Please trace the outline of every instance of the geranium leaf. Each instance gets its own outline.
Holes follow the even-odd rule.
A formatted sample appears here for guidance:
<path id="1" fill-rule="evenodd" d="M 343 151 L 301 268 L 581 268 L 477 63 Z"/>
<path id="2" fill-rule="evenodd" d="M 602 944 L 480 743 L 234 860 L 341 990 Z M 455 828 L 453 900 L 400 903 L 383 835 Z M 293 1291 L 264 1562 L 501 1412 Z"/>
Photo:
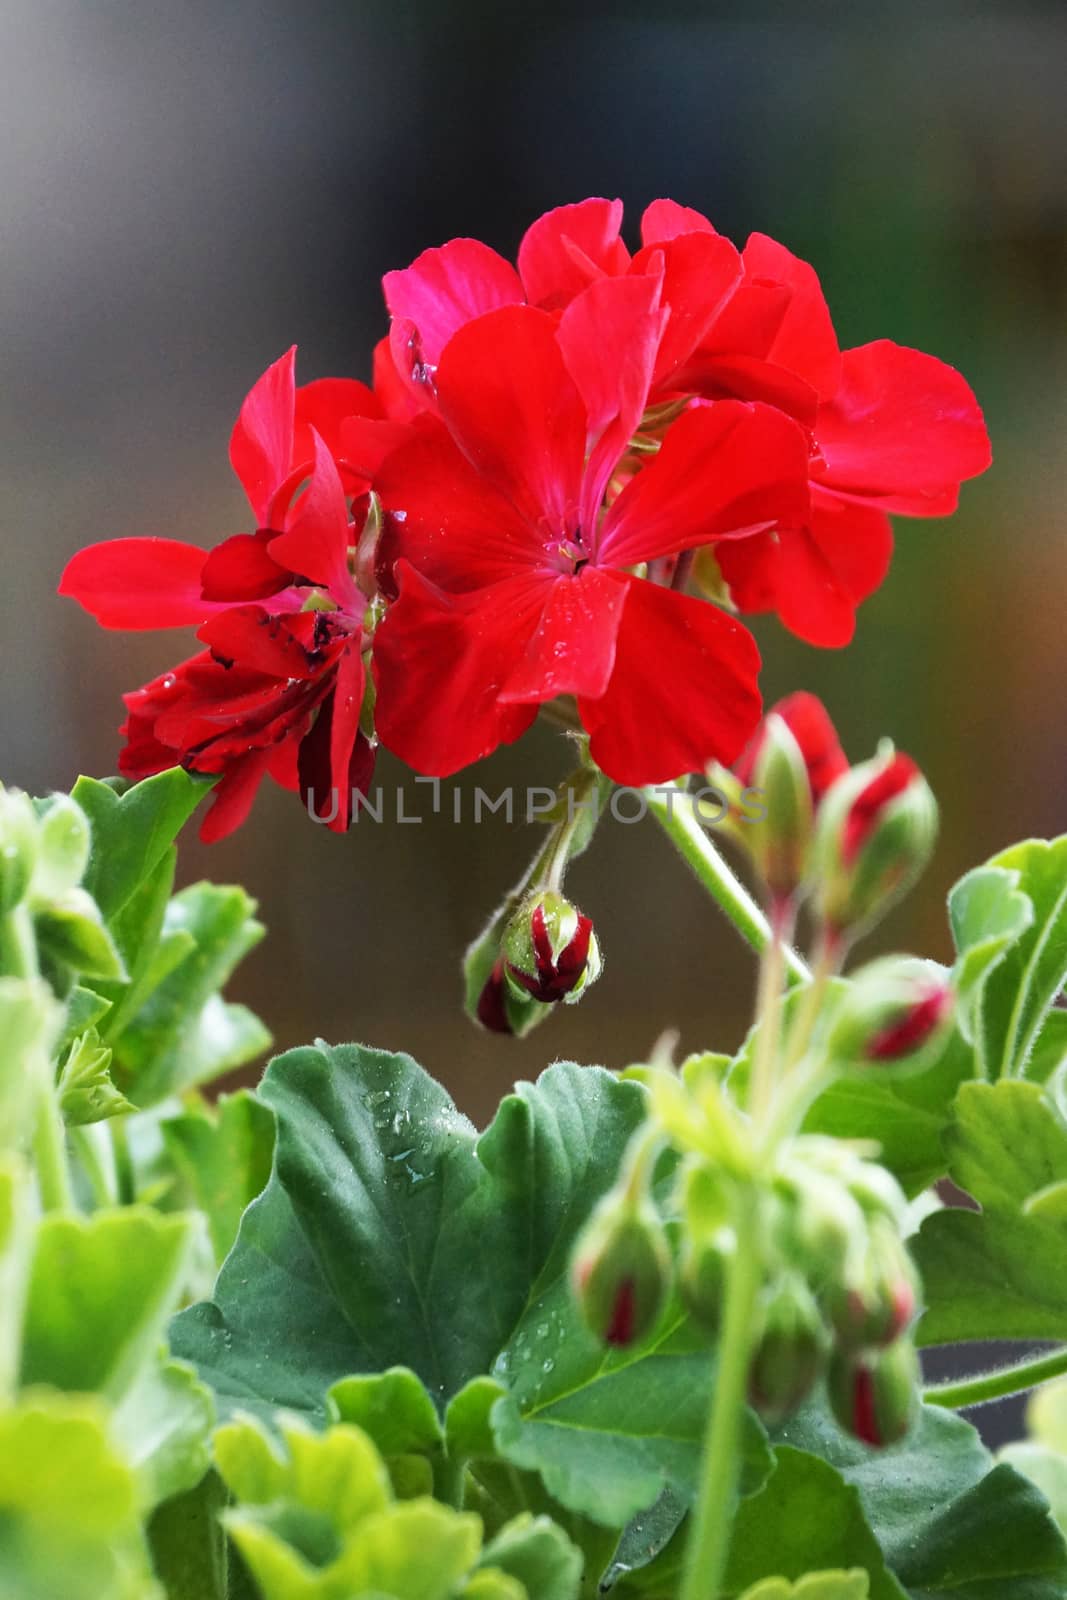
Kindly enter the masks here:
<path id="1" fill-rule="evenodd" d="M 182 1216 L 163 1216 L 146 1208 L 132 1207 L 81 1218 L 56 1215 L 45 1216 L 38 1228 L 23 1332 L 21 1378 L 23 1385 L 44 1384 L 69 1391 L 98 1392 L 118 1400 L 154 1354 L 166 1321 L 180 1299 L 196 1237 L 196 1221 Z"/>
<path id="2" fill-rule="evenodd" d="M 498 1570 L 518 1580 L 531 1600 L 576 1600 L 582 1573 L 582 1554 L 550 1518 L 524 1514 L 506 1525 L 483 1549 L 480 1565 Z"/>
<path id="3" fill-rule="evenodd" d="M 146 877 L 151 874 L 211 785 L 189 775 L 177 766 L 131 786 L 118 782 L 111 784 L 85 777 L 79 778 L 71 794 L 90 821 L 92 836 L 90 859 L 82 882 L 108 919 L 122 907 Z"/>
<path id="4" fill-rule="evenodd" d="M 462 1453 L 481 1453 L 489 1430 L 492 1450 L 543 1473 L 548 1489 L 574 1509 L 616 1526 L 654 1500 L 674 1471 L 692 1488 L 711 1370 L 705 1348 L 674 1312 L 646 1347 L 608 1358 L 581 1327 L 566 1284 L 573 1238 L 595 1202 L 614 1179 L 625 1144 L 645 1115 L 645 1090 L 598 1070 L 559 1064 L 506 1098 L 481 1140 L 440 1088 L 408 1058 L 357 1048 L 291 1051 L 271 1066 L 261 1092 L 279 1118 L 275 1173 L 263 1196 L 250 1207 L 210 1303 L 183 1314 L 172 1328 L 175 1352 L 195 1361 L 226 1409 L 236 1403 L 268 1415 L 279 1405 L 321 1418 L 327 1389 L 351 1374 L 381 1373 L 401 1363 L 421 1380 L 439 1412 L 473 1380 L 492 1374 L 508 1392 L 477 1385 L 449 1412 L 449 1442 Z M 751 1423 L 745 1455 L 754 1480 L 770 1463 L 759 1428 Z"/>
<path id="5" fill-rule="evenodd" d="M 1048 1093 L 1037 1084 L 1003 1081 L 996 1084 L 967 1084 L 960 1090 L 953 1124 L 945 1136 L 949 1175 L 980 1204 L 981 1211 L 952 1207 L 927 1217 L 913 1246 L 926 1289 L 926 1309 L 918 1330 L 924 1344 L 983 1339 L 1067 1337 L 1067 1209 L 1055 1203 L 1057 1188 L 1067 1180 L 1067 1123 Z"/>
<path id="6" fill-rule="evenodd" d="M 1058 1600 L 1067 1582 L 1067 1548 L 1039 1491 L 1008 1466 L 996 1464 L 972 1426 L 949 1412 L 932 1407 L 924 1408 L 920 1424 L 898 1445 L 876 1452 L 841 1433 L 821 1401 L 812 1403 L 779 1431 L 779 1441 L 820 1456 L 858 1491 L 867 1521 L 889 1566 L 909 1594 L 918 1600 Z"/>
<path id="7" fill-rule="evenodd" d="M 270 1180 L 275 1130 L 273 1113 L 248 1091 L 242 1089 L 233 1094 L 220 1096 L 212 1112 L 205 1108 L 163 1121 L 159 1128 L 164 1144 L 194 1203 L 206 1214 L 216 1258 L 220 1263 L 234 1242 L 243 1212 Z"/>
<path id="8" fill-rule="evenodd" d="M 188 1364 L 167 1359 L 159 1353 L 130 1385 L 112 1416 L 111 1435 L 137 1476 L 140 1504 L 148 1510 L 169 1498 L 192 1489 L 203 1479 L 211 1464 L 209 1441 L 216 1412 L 211 1394 Z"/>

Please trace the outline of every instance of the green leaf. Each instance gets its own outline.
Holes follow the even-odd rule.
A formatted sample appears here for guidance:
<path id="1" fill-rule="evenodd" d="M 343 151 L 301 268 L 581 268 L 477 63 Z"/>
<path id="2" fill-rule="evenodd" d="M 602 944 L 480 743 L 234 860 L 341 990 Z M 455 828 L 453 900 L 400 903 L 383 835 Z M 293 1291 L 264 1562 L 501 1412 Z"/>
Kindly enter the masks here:
<path id="1" fill-rule="evenodd" d="M 1043 1444 L 1026 1441 L 1007 1445 L 999 1452 L 998 1459 L 1031 1481 L 1048 1501 L 1052 1514 L 1061 1533 L 1067 1533 L 1067 1457 Z"/>
<path id="2" fill-rule="evenodd" d="M 343 1379 L 331 1388 L 328 1395 L 329 1420 L 359 1426 L 371 1439 L 384 1458 L 414 1453 L 430 1453 L 441 1448 L 444 1436 L 432 1400 L 418 1377 L 408 1369 L 397 1367 L 378 1374 Z"/>
<path id="3" fill-rule="evenodd" d="M 218 992 L 242 958 L 262 939 L 265 930 L 254 917 L 255 902 L 239 888 L 199 883 L 172 897 L 167 907 L 161 943 L 168 961 L 180 939 L 182 957 L 153 989 L 142 1008 L 114 1042 L 115 1056 L 123 1074 L 122 1082 L 139 1106 L 145 1107 L 222 1075 L 261 1054 L 269 1046 L 269 1033 L 244 1006 L 224 1004 Z"/>
<path id="4" fill-rule="evenodd" d="M 179 1301 L 196 1235 L 195 1219 L 162 1215 L 144 1208 L 130 1208 L 98 1212 L 89 1218 L 49 1215 L 39 1223 L 24 1327 L 21 1378 L 23 1385 L 44 1384 L 69 1391 L 98 1392 L 118 1400 L 157 1348 L 165 1322 Z"/>
<path id="5" fill-rule="evenodd" d="M 124 905 L 137 888 L 151 874 L 211 785 L 188 775 L 182 768 L 173 768 L 131 786 L 113 785 L 85 777 L 79 778 L 71 794 L 88 817 L 92 830 L 92 846 L 83 884 L 108 919 Z"/>
<path id="6" fill-rule="evenodd" d="M 33 1230 L 28 1172 L 17 1158 L 9 1157 L 0 1162 L 0 1407 L 13 1395 L 20 1358 L 24 1306 L 32 1257 Z"/>
<path id="7" fill-rule="evenodd" d="M 111 1435 L 137 1476 L 140 1504 L 148 1510 L 169 1498 L 194 1488 L 204 1477 L 211 1464 L 210 1435 L 216 1413 L 210 1392 L 187 1364 L 156 1355 L 127 1390 L 112 1417 Z"/>
<path id="8" fill-rule="evenodd" d="M 995 1464 L 972 1426 L 939 1407 L 925 1407 L 919 1424 L 901 1444 L 876 1452 L 840 1432 L 821 1400 L 810 1404 L 779 1431 L 778 1440 L 821 1457 L 858 1491 L 867 1520 L 890 1568 L 914 1600 L 951 1596 L 961 1600 L 1062 1600 L 1067 1582 L 1067 1547 L 1049 1515 L 1047 1504 L 1037 1490 L 1010 1467 Z"/>
<path id="9" fill-rule="evenodd" d="M 197 1206 L 206 1214 L 216 1258 L 220 1263 L 233 1244 L 243 1212 L 269 1181 L 273 1156 L 275 1124 L 273 1114 L 250 1091 L 244 1090 L 219 1097 L 213 1114 L 206 1109 L 162 1121 L 160 1131 L 164 1145 Z"/>
<path id="10" fill-rule="evenodd" d="M 493 1368 L 510 1390 L 494 1407 L 491 1420 L 498 1451 L 517 1465 L 539 1472 L 549 1492 L 563 1504 L 607 1526 L 619 1527 L 653 1504 L 667 1485 L 687 1501 L 696 1494 L 713 1375 L 706 1339 L 673 1305 L 651 1340 L 634 1351 L 604 1351 L 577 1319 L 565 1279 L 538 1300 Z M 742 1471 L 746 1492 L 757 1486 L 771 1468 L 771 1459 L 761 1427 L 749 1416 L 744 1437 Z"/>
<path id="11" fill-rule="evenodd" d="M 36 908 L 34 912 L 34 930 L 41 957 L 89 978 L 122 979 L 126 976 L 123 962 L 102 920 L 96 904 L 85 890 L 74 888 Z"/>
<path id="12" fill-rule="evenodd" d="M 133 1108 L 113 1083 L 110 1073 L 112 1054 L 110 1048 L 102 1045 L 94 1029 L 73 1042 L 60 1075 L 57 1092 L 63 1119 L 68 1126 L 80 1126 L 97 1122 L 130 1112 Z"/>
<path id="13" fill-rule="evenodd" d="M 981 1211 L 950 1207 L 925 1219 L 913 1249 L 925 1284 L 927 1307 L 919 1327 L 920 1342 L 928 1344 L 965 1340 L 1009 1338 L 1067 1338 L 1067 1211 L 1060 1202 L 1067 1177 L 1067 1124 L 1048 1094 L 1037 1084 L 1005 1081 L 995 1084 L 964 1084 L 958 1097 L 955 1121 L 946 1136 L 949 1175 L 981 1205 Z"/>
<path id="14" fill-rule="evenodd" d="M 989 973 L 1003 958 L 1010 947 L 1019 940 L 1034 921 L 1034 907 L 1027 895 L 1018 889 L 1019 872 L 988 865 L 971 871 L 954 886 L 948 897 L 949 919 L 958 956 L 954 973 L 957 998 L 957 1019 L 964 1037 L 984 1055 L 981 1020 L 982 992 Z M 982 1058 L 982 1071 L 988 1073 L 988 1063 Z"/>
<path id="15" fill-rule="evenodd" d="M 1025 1074 L 1044 1019 L 1067 980 L 1067 835 L 1052 842 L 1032 840 L 1018 844 L 994 858 L 988 866 L 1016 875 L 1017 889 L 1032 902 L 1033 920 L 1010 945 L 983 984 L 977 1030 L 979 1056 L 991 1077 L 1007 1077 Z"/>
<path id="16" fill-rule="evenodd" d="M 360 1429 L 339 1424 L 318 1435 L 295 1418 L 282 1418 L 279 1423 L 281 1446 L 252 1418 L 236 1419 L 217 1430 L 214 1444 L 216 1463 L 225 1483 L 241 1501 L 254 1505 L 267 1505 L 290 1499 L 305 1509 L 325 1516 L 341 1533 L 360 1526 L 367 1516 L 385 1508 L 391 1501 L 388 1476 L 373 1443 Z"/>
<path id="17" fill-rule="evenodd" d="M 95 1402 L 84 1398 L 32 1392 L 23 1396 L 16 1407 L 0 1411 L 0 1594 L 18 1600 L 159 1600 L 158 1591 L 151 1582 L 137 1523 L 134 1478 L 107 1438 L 105 1411 Z"/>
<path id="18" fill-rule="evenodd" d="M 744 1593 L 740 1600 L 867 1600 L 871 1592 L 868 1574 L 860 1569 L 848 1572 L 830 1571 L 806 1574 L 794 1584 L 783 1578 L 772 1578 L 761 1581 Z"/>
<path id="19" fill-rule="evenodd" d="M 157 1506 L 147 1527 L 154 1570 L 165 1588 L 167 1600 L 260 1600 L 224 1530 L 220 1519 L 231 1500 L 217 1473 L 211 1471 L 191 1490 Z"/>
<path id="20" fill-rule="evenodd" d="M 582 1575 L 582 1553 L 549 1518 L 525 1514 L 508 1523 L 482 1551 L 481 1566 L 496 1569 L 518 1580 L 532 1600 L 576 1600 Z"/>
<path id="21" fill-rule="evenodd" d="M 235 1248 L 222 1269 L 213 1302 L 179 1317 L 172 1332 L 174 1351 L 196 1362 L 225 1408 L 236 1403 L 268 1415 L 278 1405 L 321 1418 L 326 1390 L 352 1373 L 381 1373 L 401 1363 L 419 1377 L 440 1411 L 473 1380 L 492 1374 L 509 1393 L 480 1384 L 448 1410 L 449 1443 L 461 1453 L 503 1452 L 514 1464 L 539 1470 L 550 1492 L 573 1509 L 616 1526 L 654 1500 L 674 1473 L 692 1490 L 711 1375 L 706 1349 L 674 1310 L 644 1348 L 606 1355 L 579 1323 L 567 1282 L 574 1233 L 613 1179 L 629 1137 L 645 1116 L 646 1091 L 598 1070 L 559 1064 L 506 1098 L 481 1140 L 440 1088 L 407 1058 L 361 1048 L 295 1050 L 270 1066 L 261 1093 L 279 1117 L 275 1176 L 245 1216 Z M 746 1458 L 753 1482 L 770 1464 L 762 1434 L 753 1421 L 746 1437 Z"/>

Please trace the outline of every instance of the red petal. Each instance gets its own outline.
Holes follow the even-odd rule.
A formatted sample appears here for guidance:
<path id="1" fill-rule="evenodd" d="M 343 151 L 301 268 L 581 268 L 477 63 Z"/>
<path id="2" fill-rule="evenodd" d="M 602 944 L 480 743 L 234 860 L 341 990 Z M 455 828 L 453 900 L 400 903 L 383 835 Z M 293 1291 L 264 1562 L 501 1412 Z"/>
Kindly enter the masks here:
<path id="1" fill-rule="evenodd" d="M 260 673 L 284 680 L 313 677 L 324 669 L 324 648 L 315 641 L 329 615 L 324 613 L 301 613 L 291 617 L 270 615 L 263 607 L 248 605 L 230 608 L 209 620 L 198 632 L 198 637 L 222 663 L 238 663 L 244 671 Z"/>
<path id="2" fill-rule="evenodd" d="M 524 302 L 523 289 L 515 269 L 499 254 L 478 240 L 462 238 L 423 252 L 406 270 L 387 272 L 382 283 L 390 316 L 411 320 L 418 330 L 424 360 L 435 366 L 446 343 L 459 328 L 475 317 L 501 307 Z"/>
<path id="3" fill-rule="evenodd" d="M 980 407 L 960 373 L 931 356 L 883 340 L 844 352 L 841 385 L 833 401 L 820 409 L 815 430 L 826 465 L 814 474 L 836 494 L 875 504 L 882 510 L 920 516 L 945 514 L 954 508 L 959 483 L 984 471 L 992 458 Z"/>
<path id="4" fill-rule="evenodd" d="M 657 357 L 653 381 L 656 388 L 664 385 L 701 342 L 735 292 L 742 278 L 741 257 L 729 240 L 707 232 L 684 234 L 663 246 L 645 248 L 635 258 L 631 271 L 645 270 L 659 256 L 663 262 L 663 301 L 670 313 Z"/>
<path id="5" fill-rule="evenodd" d="M 616 645 L 627 589 L 614 576 L 587 565 L 574 576 L 561 575 L 552 580 L 544 608 L 524 654 L 507 677 L 499 697 L 501 703 L 544 702 L 564 693 L 597 698 L 604 693 L 614 665 Z"/>
<path id="6" fill-rule="evenodd" d="M 796 740 L 807 771 L 813 801 L 817 804 L 831 784 L 849 768 L 848 760 L 839 742 L 836 731 L 827 711 L 817 696 L 805 691 L 798 691 L 775 704 L 767 714 L 781 716 Z M 751 780 L 762 741 L 764 723 L 735 766 L 735 773 L 743 784 Z"/>
<path id="7" fill-rule="evenodd" d="M 340 659 L 334 691 L 324 711 L 329 720 L 329 756 L 331 784 L 338 792 L 338 814 L 329 824 L 334 831 L 344 832 L 352 821 L 352 788 L 366 789 L 370 774 L 367 768 L 368 745 L 359 728 L 365 685 L 365 668 L 358 641 L 352 641 Z"/>
<path id="8" fill-rule="evenodd" d="M 199 836 L 204 843 L 214 843 L 236 830 L 247 818 L 259 787 L 267 771 L 271 755 L 270 750 L 255 750 L 231 765 L 213 792 L 211 804 L 200 827 Z"/>
<path id="9" fill-rule="evenodd" d="M 447 345 L 436 374 L 439 409 L 459 445 L 483 476 L 533 523 L 546 516 L 549 535 L 571 533 L 577 512 L 586 441 L 586 419 L 576 386 L 565 368 L 552 317 L 528 307 L 508 307 L 479 318 L 463 327 Z"/>
<path id="10" fill-rule="evenodd" d="M 525 649 L 545 600 L 546 580 L 526 577 L 493 586 L 476 596 L 448 596 L 425 580 L 405 562 L 399 564 L 400 595 L 376 633 L 373 663 L 377 686 L 376 727 L 383 744 L 422 774 L 445 777 L 521 736 L 536 716 L 536 706 L 500 704 L 500 688 L 517 656 Z"/>
<path id="11" fill-rule="evenodd" d="M 391 348 L 391 340 L 387 334 L 375 347 L 373 361 L 374 392 L 388 419 L 409 421 L 423 410 L 423 402 L 413 394 L 409 386 L 398 372 Z"/>
<path id="12" fill-rule="evenodd" d="M 717 550 L 720 567 L 736 604 L 745 612 L 776 610 L 785 626 L 808 642 L 828 649 L 848 645 L 854 633 L 856 606 L 878 587 L 887 572 L 892 552 L 892 531 L 887 517 L 879 511 L 844 503 L 816 491 L 806 527 L 721 545 Z"/>
<path id="13" fill-rule="evenodd" d="M 841 845 L 842 859 L 846 865 L 851 865 L 874 830 L 884 809 L 911 785 L 920 773 L 914 760 L 903 753 L 896 753 L 886 767 L 872 778 L 854 799 L 845 821 Z"/>
<path id="14" fill-rule="evenodd" d="M 623 567 L 778 523 L 794 524 L 806 515 L 809 497 L 807 485 L 808 446 L 802 428 L 772 407 L 722 401 L 692 406 L 669 429 L 661 451 L 629 483 L 609 510 L 600 534 L 598 560 Z"/>
<path id="15" fill-rule="evenodd" d="M 268 524 L 270 503 L 277 488 L 289 472 L 292 458 L 295 405 L 295 345 L 263 374 L 244 401 L 230 440 L 230 461 L 260 524 Z"/>
<path id="16" fill-rule="evenodd" d="M 594 198 L 551 210 L 532 224 L 523 238 L 518 254 L 518 268 L 528 302 L 555 310 L 562 307 L 591 282 L 603 275 L 618 275 L 625 272 L 630 256 L 619 236 L 623 213 L 623 201 Z"/>
<path id="17" fill-rule="evenodd" d="M 828 308 L 815 269 L 766 235 L 756 233 L 750 236 L 743 253 L 746 276 L 751 279 L 768 281 L 786 286 L 791 292 L 787 308 L 771 345 L 764 353 L 767 360 L 796 374 L 808 382 L 822 398 L 828 398 L 836 392 L 841 377 L 841 355 Z"/>
<path id="18" fill-rule="evenodd" d="M 377 488 L 387 515 L 379 550 L 379 564 L 386 591 L 390 592 L 392 566 L 401 555 L 435 584 L 454 593 L 476 590 L 544 562 L 544 541 L 533 526 L 521 519 L 510 504 L 482 478 L 439 424 L 415 436 L 390 457 L 378 475 Z"/>
<path id="19" fill-rule="evenodd" d="M 294 505 L 287 530 L 273 539 L 269 546 L 271 557 L 294 572 L 329 589 L 334 599 L 341 603 L 356 599 L 356 590 L 348 565 L 349 523 L 344 491 L 336 465 L 324 442 L 312 430 L 313 464 L 307 488 Z"/>
<path id="20" fill-rule="evenodd" d="M 653 201 L 646 209 L 641 220 L 641 236 L 643 245 L 661 243 L 685 234 L 698 233 L 715 235 L 716 231 L 710 222 L 700 212 L 667 199 Z"/>
<path id="21" fill-rule="evenodd" d="M 666 781 L 690 772 L 701 772 L 712 759 L 731 764 L 743 748 L 759 718 L 760 702 L 757 680 L 760 658 L 753 638 L 741 624 L 710 604 L 638 579 L 620 579 L 630 588 L 618 637 L 615 670 L 603 697 L 579 702 L 580 717 L 591 735 L 591 754 L 599 766 L 619 783 L 636 786 Z"/>
<path id="22" fill-rule="evenodd" d="M 369 485 L 373 484 L 382 465 L 392 452 L 411 437 L 412 429 L 409 422 L 397 420 L 380 420 L 364 417 L 352 417 L 345 420 L 340 429 L 340 453 L 354 471 L 359 473 Z"/>
<path id="23" fill-rule="evenodd" d="M 362 493 L 368 485 L 363 478 L 353 476 L 343 458 L 342 439 L 345 422 L 351 418 L 381 418 L 381 403 L 368 386 L 358 380 L 326 378 L 302 386 L 296 390 L 293 463 L 306 463 L 313 459 L 312 429 L 318 433 L 337 462 L 347 493 Z"/>
<path id="24" fill-rule="evenodd" d="M 202 548 L 174 540 L 147 537 L 117 539 L 90 546 L 77 553 L 65 567 L 58 589 L 59 594 L 75 598 L 102 626 L 111 629 L 143 630 L 200 624 L 218 607 L 202 597 L 201 576 L 207 554 Z"/>
<path id="25" fill-rule="evenodd" d="M 583 486 L 580 519 L 583 527 L 594 527 L 606 484 L 646 407 L 656 355 L 667 314 L 659 309 L 660 283 L 656 276 L 599 279 L 575 298 L 561 316 L 557 338 L 568 370 L 576 384 L 586 411 L 588 438 L 592 451 Z"/>
<path id="26" fill-rule="evenodd" d="M 207 555 L 201 575 L 201 585 L 205 599 L 225 604 L 261 599 L 276 594 L 289 585 L 293 575 L 271 558 L 266 545 L 276 536 L 274 530 L 260 529 L 254 534 L 240 534 L 225 540 Z"/>

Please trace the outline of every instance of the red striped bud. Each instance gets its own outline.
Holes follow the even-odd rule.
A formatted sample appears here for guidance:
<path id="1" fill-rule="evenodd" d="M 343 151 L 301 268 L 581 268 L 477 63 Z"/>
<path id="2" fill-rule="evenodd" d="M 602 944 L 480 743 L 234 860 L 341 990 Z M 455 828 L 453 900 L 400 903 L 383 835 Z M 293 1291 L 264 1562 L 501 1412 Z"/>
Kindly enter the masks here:
<path id="1" fill-rule="evenodd" d="M 605 1344 L 622 1347 L 635 1343 L 651 1330 L 660 1315 L 670 1281 L 671 1261 L 664 1229 L 652 1205 L 646 1199 L 632 1204 L 613 1191 L 597 1207 L 577 1242 L 572 1267 L 572 1284 L 579 1307 L 587 1326 Z"/>
<path id="2" fill-rule="evenodd" d="M 563 1000 L 572 1003 L 601 972 L 601 958 L 592 922 L 559 893 L 541 890 L 525 899 L 505 931 L 502 954 L 506 981 L 518 998 L 550 1004 Z"/>
<path id="3" fill-rule="evenodd" d="M 902 1440 L 917 1419 L 920 1407 L 921 1375 L 917 1354 L 910 1340 L 902 1339 L 885 1350 L 856 1355 L 836 1350 L 831 1358 L 828 1387 L 831 1406 L 840 1426 L 854 1437 L 874 1448 L 882 1448 Z"/>

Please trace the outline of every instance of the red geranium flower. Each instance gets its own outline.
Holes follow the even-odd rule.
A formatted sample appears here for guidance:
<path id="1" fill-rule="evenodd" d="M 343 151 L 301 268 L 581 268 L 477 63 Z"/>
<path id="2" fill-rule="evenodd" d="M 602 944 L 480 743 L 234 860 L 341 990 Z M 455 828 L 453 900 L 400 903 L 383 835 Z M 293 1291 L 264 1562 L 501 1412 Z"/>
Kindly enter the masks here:
<path id="1" fill-rule="evenodd" d="M 504 304 L 529 303 L 557 315 L 602 278 L 653 273 L 662 279 L 662 304 L 667 310 L 648 391 L 651 407 L 692 396 L 759 400 L 776 405 L 811 429 L 811 497 L 803 519 L 722 549 L 720 566 L 736 603 L 745 612 L 776 610 L 787 627 L 813 644 L 838 647 L 852 638 L 856 608 L 884 579 L 892 554 L 889 513 L 928 517 L 954 511 L 961 482 L 985 470 L 991 458 L 979 405 L 961 375 L 934 358 L 884 340 L 841 353 L 817 276 L 810 266 L 768 237 L 754 233 L 740 254 L 699 212 L 662 199 L 648 207 L 642 220 L 642 249 L 632 257 L 620 237 L 622 202 L 592 199 L 550 211 L 529 228 L 518 251 L 517 270 L 484 244 L 462 239 L 422 254 L 408 270 L 387 275 L 384 288 L 393 319 L 389 350 L 380 352 L 380 383 L 404 416 L 434 408 L 433 373 L 448 338 L 468 321 Z"/>
<path id="2" fill-rule="evenodd" d="M 647 784 L 737 756 L 759 715 L 758 652 L 746 629 L 712 605 L 662 587 L 633 571 L 644 564 L 804 516 L 807 443 L 799 425 L 771 407 L 730 402 L 688 405 L 654 455 L 615 493 L 614 477 L 643 414 L 663 331 L 659 278 L 642 274 L 600 282 L 576 298 L 559 319 L 527 306 L 508 306 L 468 321 L 442 350 L 435 374 L 435 404 L 440 417 L 388 458 L 375 483 L 386 511 L 385 566 L 394 566 L 398 593 L 376 637 L 375 673 L 381 692 L 378 726 L 383 742 L 423 773 L 446 776 L 522 734 L 540 703 L 573 694 L 597 764 L 620 783 Z"/>
<path id="3" fill-rule="evenodd" d="M 222 775 L 200 833 L 207 840 L 220 838 L 242 823 L 265 774 L 303 795 L 336 830 L 349 825 L 352 788 L 365 789 L 373 766 L 373 751 L 358 727 L 364 692 L 364 618 L 369 598 L 353 576 L 353 546 L 366 512 L 367 477 L 339 452 L 343 419 L 356 413 L 380 419 L 381 407 L 365 384 L 328 379 L 296 389 L 292 349 L 263 375 L 244 402 L 231 439 L 230 456 L 258 524 L 256 532 L 227 538 L 209 553 L 191 544 L 156 538 L 119 539 L 89 547 L 71 560 L 59 584 L 107 628 L 142 629 L 195 625 L 206 650 L 125 697 L 129 713 L 119 770 L 135 780 L 179 763 L 195 774 Z M 350 521 L 347 496 L 353 497 L 355 521 Z"/>

